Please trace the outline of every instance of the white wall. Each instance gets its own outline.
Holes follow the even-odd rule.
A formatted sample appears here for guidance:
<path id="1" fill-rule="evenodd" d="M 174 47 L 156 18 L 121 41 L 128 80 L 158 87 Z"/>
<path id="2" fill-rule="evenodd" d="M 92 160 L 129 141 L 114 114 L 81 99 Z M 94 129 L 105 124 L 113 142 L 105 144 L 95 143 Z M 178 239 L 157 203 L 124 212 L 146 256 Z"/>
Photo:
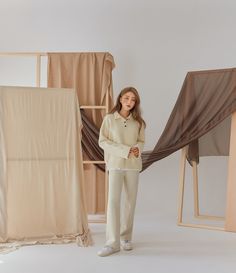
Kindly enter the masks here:
<path id="1" fill-rule="evenodd" d="M 236 19 L 235 13 L 236 2 L 227 0 L 123 0 L 42 0 L 38 1 L 20 0 L 0 1 L 0 32 L 1 36 L 0 51 L 108 51 L 114 55 L 116 66 L 113 74 L 115 95 L 126 85 L 133 85 L 138 88 L 142 99 L 143 114 L 148 126 L 146 132 L 147 139 L 146 150 L 152 149 L 159 137 L 165 125 L 177 97 L 187 71 L 205 69 L 232 67 L 236 66 L 236 59 L 235 55 L 236 41 L 235 31 Z M 138 204 L 138 213 L 154 212 L 158 214 L 162 212 L 173 217 L 176 213 L 176 207 L 178 182 L 179 152 L 159 162 L 154 164 L 141 175 L 141 181 Z M 209 164 L 204 167 L 202 172 L 205 188 L 203 194 L 209 196 L 202 200 L 204 207 L 212 205 L 212 212 L 220 214 L 224 213 L 226 168 L 225 159 L 214 160 L 213 164 Z M 6 64 L 6 60 L 0 59 L 0 84 L 32 84 L 34 75 L 31 68 L 14 65 Z M 214 166 L 214 170 L 210 170 L 210 166 Z"/>

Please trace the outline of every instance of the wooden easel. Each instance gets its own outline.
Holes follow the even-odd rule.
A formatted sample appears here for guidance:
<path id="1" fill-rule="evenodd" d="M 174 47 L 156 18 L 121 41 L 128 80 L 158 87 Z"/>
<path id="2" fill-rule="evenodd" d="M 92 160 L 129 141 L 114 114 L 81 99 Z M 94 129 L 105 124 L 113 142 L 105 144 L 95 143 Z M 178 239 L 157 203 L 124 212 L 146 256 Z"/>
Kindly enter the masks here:
<path id="1" fill-rule="evenodd" d="M 195 224 L 187 223 L 183 223 L 183 215 L 184 199 L 185 177 L 186 157 L 187 151 L 187 147 L 183 147 L 181 155 L 180 168 L 179 187 L 178 210 L 178 218 L 177 225 L 182 226 L 196 228 L 212 229 L 213 230 L 226 231 L 226 229 L 221 227 L 217 227 L 206 225 Z M 236 159 L 236 112 L 232 114 L 231 123 L 230 147 L 228 163 L 228 172 L 227 185 L 228 187 L 236 184 L 236 169 L 235 165 Z M 199 205 L 198 184 L 198 180 L 197 163 L 192 161 L 193 167 L 192 166 L 193 174 L 193 185 L 194 207 L 194 214 L 195 218 L 202 219 L 223 221 L 226 219 L 223 217 L 214 216 L 208 215 L 201 215 L 199 211 Z M 236 205 L 233 208 L 236 214 Z"/>

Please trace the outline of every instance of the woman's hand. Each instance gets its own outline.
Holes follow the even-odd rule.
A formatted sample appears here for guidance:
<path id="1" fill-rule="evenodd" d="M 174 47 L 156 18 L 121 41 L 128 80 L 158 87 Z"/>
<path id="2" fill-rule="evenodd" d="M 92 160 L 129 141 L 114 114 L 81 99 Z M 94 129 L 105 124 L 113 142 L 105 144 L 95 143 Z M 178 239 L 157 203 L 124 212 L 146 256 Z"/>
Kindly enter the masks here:
<path id="1" fill-rule="evenodd" d="M 140 156 L 139 155 L 139 148 L 137 147 L 132 147 L 131 149 L 130 147 L 129 156 L 132 154 L 136 157 Z"/>

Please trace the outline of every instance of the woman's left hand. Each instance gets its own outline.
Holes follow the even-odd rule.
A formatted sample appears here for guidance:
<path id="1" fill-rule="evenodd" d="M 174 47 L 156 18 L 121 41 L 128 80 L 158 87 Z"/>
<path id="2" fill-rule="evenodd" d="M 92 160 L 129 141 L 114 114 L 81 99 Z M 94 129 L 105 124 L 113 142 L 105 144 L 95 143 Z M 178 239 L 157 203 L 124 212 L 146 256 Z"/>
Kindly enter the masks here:
<path id="1" fill-rule="evenodd" d="M 137 157 L 139 156 L 139 148 L 137 147 L 132 147 L 134 148 L 130 148 L 132 149 L 132 152 L 136 158 Z"/>

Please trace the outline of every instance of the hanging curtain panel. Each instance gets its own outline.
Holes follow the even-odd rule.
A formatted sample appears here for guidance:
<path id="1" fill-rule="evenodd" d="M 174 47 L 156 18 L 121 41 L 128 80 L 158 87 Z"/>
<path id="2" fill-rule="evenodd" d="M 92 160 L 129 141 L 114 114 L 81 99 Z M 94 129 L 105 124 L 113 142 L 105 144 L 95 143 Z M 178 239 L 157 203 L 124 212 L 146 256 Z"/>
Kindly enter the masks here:
<path id="1" fill-rule="evenodd" d="M 73 89 L 15 87 L 0 87 L 0 219 L 0 252 L 25 244 L 44 243 L 61 243 L 77 241 L 79 245 L 89 245 L 91 241 L 88 225 L 84 193 L 84 183 L 81 148 L 81 119 L 77 95 Z"/>
<path id="2" fill-rule="evenodd" d="M 80 105 L 106 105 L 106 94 L 108 94 L 109 110 L 113 105 L 113 96 L 112 75 L 112 71 L 115 65 L 114 60 L 111 54 L 102 52 L 96 53 L 48 53 L 48 87 L 75 88 L 78 96 Z M 105 212 L 105 179 L 104 172 L 92 164 L 85 164 L 84 167 L 86 186 L 86 196 L 88 211 L 91 214 L 99 214 Z M 105 114 L 105 110 L 94 110 L 84 109 L 85 115 L 99 128 Z M 89 156 L 86 150 L 83 150 L 83 156 L 84 160 L 90 160 Z"/>

